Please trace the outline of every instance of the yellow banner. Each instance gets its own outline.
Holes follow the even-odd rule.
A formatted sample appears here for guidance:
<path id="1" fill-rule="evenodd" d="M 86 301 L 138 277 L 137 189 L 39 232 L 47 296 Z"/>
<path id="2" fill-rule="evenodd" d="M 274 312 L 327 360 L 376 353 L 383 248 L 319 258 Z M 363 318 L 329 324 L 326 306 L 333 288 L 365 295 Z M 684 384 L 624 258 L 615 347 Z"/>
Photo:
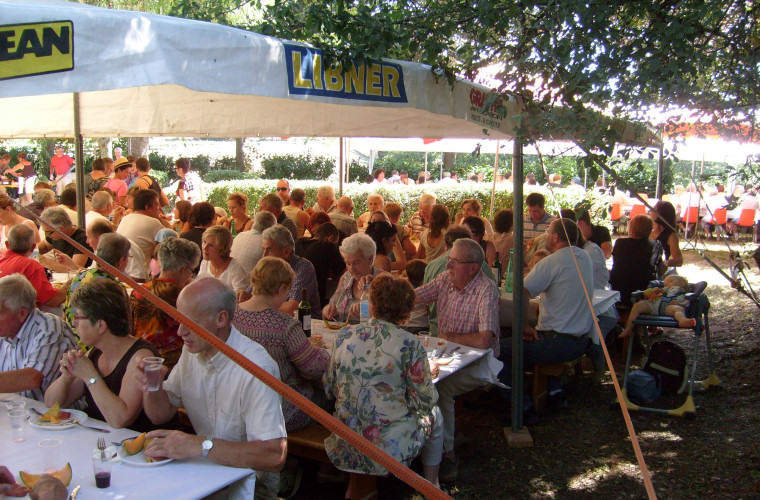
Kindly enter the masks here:
<path id="1" fill-rule="evenodd" d="M 70 20 L 53 22 L 0 26 L 0 80 L 39 74 L 67 71 L 74 69 L 73 24 Z"/>

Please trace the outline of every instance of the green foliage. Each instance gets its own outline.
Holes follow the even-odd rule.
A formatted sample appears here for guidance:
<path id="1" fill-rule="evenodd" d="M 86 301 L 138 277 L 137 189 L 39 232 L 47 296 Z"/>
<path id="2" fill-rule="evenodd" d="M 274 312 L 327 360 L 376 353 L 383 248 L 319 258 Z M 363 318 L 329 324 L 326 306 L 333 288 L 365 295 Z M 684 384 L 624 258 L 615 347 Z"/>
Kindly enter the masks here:
<path id="1" fill-rule="evenodd" d="M 210 170 L 203 178 L 204 182 L 209 183 L 213 183 L 221 181 L 230 181 L 248 179 L 254 179 L 255 177 L 254 173 L 245 172 L 241 172 L 238 170 Z"/>
<path id="2" fill-rule="evenodd" d="M 760 155 L 755 155 L 748 158 L 744 164 L 738 167 L 728 167 L 727 170 L 730 178 L 741 184 L 753 186 L 757 187 L 760 186 Z"/>
<path id="3" fill-rule="evenodd" d="M 322 156 L 314 156 L 308 155 L 276 155 L 270 156 L 262 161 L 262 165 L 264 172 L 264 177 L 269 178 L 302 179 L 327 179 L 335 170 L 336 166 L 333 158 Z"/>

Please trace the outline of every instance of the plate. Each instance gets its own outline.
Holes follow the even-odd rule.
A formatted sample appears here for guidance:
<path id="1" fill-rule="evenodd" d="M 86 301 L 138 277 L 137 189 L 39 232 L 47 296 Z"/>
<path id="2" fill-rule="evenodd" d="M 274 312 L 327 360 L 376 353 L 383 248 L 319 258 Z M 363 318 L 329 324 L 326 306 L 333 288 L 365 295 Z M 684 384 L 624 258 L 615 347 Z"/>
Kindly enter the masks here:
<path id="1" fill-rule="evenodd" d="M 88 419 L 87 414 L 82 411 L 74 409 L 62 409 L 61 411 L 69 412 L 71 416 L 69 420 L 56 424 L 44 422 L 39 421 L 41 415 L 33 414 L 29 416 L 29 422 L 32 427 L 45 430 L 64 430 L 77 426 L 70 420 L 75 419 L 80 423 L 85 423 Z"/>
<path id="2" fill-rule="evenodd" d="M 136 467 L 155 467 L 163 465 L 173 461 L 175 459 L 168 458 L 164 460 L 152 462 L 146 462 L 143 451 L 133 455 L 128 455 L 122 445 L 119 449 L 119 453 L 122 463 Z"/>

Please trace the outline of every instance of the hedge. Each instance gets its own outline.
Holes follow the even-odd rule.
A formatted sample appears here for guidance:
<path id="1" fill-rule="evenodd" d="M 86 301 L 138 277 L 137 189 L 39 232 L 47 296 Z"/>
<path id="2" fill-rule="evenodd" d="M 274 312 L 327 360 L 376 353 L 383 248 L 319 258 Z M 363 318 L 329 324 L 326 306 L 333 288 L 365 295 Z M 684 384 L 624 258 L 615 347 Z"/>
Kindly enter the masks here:
<path id="1" fill-rule="evenodd" d="M 482 215 L 488 217 L 490 212 L 491 184 L 487 183 L 463 182 L 456 185 L 440 186 L 429 184 L 409 186 L 401 185 L 387 185 L 378 189 L 374 184 L 345 183 L 343 194 L 352 198 L 355 205 L 354 214 L 355 218 L 367 210 L 366 198 L 369 194 L 380 193 L 386 201 L 399 203 L 404 209 L 401 220 L 404 224 L 418 208 L 419 199 L 422 194 L 428 192 L 436 195 L 438 203 L 446 206 L 452 217 L 460 210 L 462 201 L 468 198 L 477 198 L 483 206 Z M 258 199 L 263 195 L 275 192 L 277 180 L 273 179 L 265 180 L 251 180 L 222 181 L 205 185 L 209 202 L 216 206 L 226 207 L 226 199 L 231 192 L 240 191 L 249 197 L 249 209 L 252 213 L 258 206 Z M 525 196 L 530 192 L 541 192 L 547 199 L 546 210 L 556 214 L 560 208 L 575 208 L 585 197 L 574 191 L 558 190 L 552 195 L 545 187 L 531 186 L 530 190 L 526 189 Z M 497 184 L 495 195 L 495 204 L 494 215 L 499 209 L 512 208 L 513 203 L 511 183 Z M 320 186 L 325 185 L 325 181 L 291 181 L 291 187 L 304 189 L 306 196 L 306 206 L 311 206 L 315 203 L 317 190 Z M 599 223 L 606 217 L 605 205 L 600 200 L 590 198 L 592 219 Z M 337 186 L 333 186 L 338 197 Z"/>

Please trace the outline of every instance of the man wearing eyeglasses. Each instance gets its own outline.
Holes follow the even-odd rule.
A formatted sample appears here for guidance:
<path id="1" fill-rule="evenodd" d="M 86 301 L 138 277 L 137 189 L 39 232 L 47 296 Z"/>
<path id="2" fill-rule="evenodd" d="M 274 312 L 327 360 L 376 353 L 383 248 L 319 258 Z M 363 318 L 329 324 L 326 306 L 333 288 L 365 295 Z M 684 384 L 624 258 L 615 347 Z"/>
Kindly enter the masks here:
<path id="1" fill-rule="evenodd" d="M 484 253 L 480 245 L 470 238 L 461 238 L 454 241 L 448 256 L 447 271 L 428 283 L 416 289 L 417 303 L 436 304 L 438 313 L 438 336 L 456 343 L 483 349 L 493 348 L 498 354 L 499 318 L 499 293 L 495 283 L 482 272 L 481 267 L 485 259 Z M 482 367 L 476 364 L 463 368 L 436 384 L 439 395 L 438 403 L 444 418 L 444 439 L 443 456 L 439 477 L 443 483 L 456 480 L 458 467 L 454 449 L 455 424 L 454 397 L 490 383 L 479 376 Z"/>

